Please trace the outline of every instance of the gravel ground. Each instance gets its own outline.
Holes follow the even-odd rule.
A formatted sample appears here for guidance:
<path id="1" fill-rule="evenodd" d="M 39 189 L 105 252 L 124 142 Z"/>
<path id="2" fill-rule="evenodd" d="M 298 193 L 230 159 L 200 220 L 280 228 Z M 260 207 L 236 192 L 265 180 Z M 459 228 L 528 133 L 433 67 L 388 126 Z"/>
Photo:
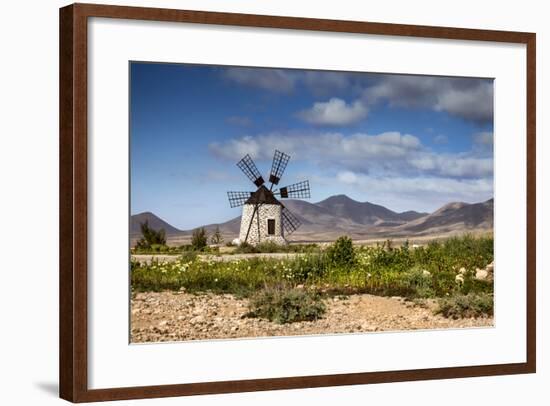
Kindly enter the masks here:
<path id="1" fill-rule="evenodd" d="M 398 297 L 382 297 L 365 294 L 350 296 L 346 298 L 335 297 L 325 300 L 327 311 L 322 319 L 312 322 L 300 322 L 281 325 L 266 320 L 242 317 L 248 310 L 248 299 L 238 299 L 231 295 L 204 294 L 200 295 L 190 294 L 183 292 L 159 292 L 137 293 L 131 302 L 131 341 L 135 343 L 145 342 L 195 340 L 255 337 L 348 333 L 401 330 L 482 327 L 493 326 L 493 318 L 487 318 L 452 320 L 432 313 L 436 303 L 427 301 L 425 307 L 417 306 Z"/>

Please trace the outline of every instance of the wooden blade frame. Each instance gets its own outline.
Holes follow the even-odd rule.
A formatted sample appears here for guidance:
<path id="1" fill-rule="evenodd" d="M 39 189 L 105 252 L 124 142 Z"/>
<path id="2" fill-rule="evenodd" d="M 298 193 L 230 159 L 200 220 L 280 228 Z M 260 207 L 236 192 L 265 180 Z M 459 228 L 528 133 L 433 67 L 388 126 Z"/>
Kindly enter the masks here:
<path id="1" fill-rule="evenodd" d="M 278 195 L 282 198 L 310 198 L 310 190 L 309 181 L 308 180 L 300 182 L 287 186 L 283 187 L 278 190 L 273 194 Z"/>
<path id="2" fill-rule="evenodd" d="M 248 199 L 250 198 L 253 193 L 254 192 L 234 191 L 229 191 L 227 192 L 228 196 L 228 199 L 230 204 L 230 208 L 239 207 L 245 204 Z"/>
<path id="3" fill-rule="evenodd" d="M 279 182 L 290 159 L 290 156 L 280 151 L 276 150 L 274 156 L 270 175 L 269 182 L 271 182 L 271 188 L 273 188 L 273 185 L 277 185 Z"/>
<path id="4" fill-rule="evenodd" d="M 236 164 L 246 176 L 258 187 L 264 184 L 265 182 L 255 164 L 249 154 L 247 154 Z"/>

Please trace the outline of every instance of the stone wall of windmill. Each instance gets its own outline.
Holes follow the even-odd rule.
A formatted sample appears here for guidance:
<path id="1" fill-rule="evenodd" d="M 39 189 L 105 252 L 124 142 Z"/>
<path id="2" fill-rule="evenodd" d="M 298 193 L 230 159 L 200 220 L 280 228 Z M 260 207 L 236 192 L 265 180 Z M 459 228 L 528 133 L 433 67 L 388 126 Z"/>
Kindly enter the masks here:
<path id="1" fill-rule="evenodd" d="M 273 242 L 279 244 L 286 244 L 282 223 L 282 206 L 273 204 L 260 204 L 255 214 L 254 211 L 255 205 L 251 204 L 245 204 L 243 208 L 239 238 L 241 243 L 245 241 L 252 245 L 256 245 L 262 242 Z M 268 223 L 272 222 L 271 231 Z M 250 231 L 247 231 L 250 225 Z M 246 238 L 248 232 L 248 240 Z"/>

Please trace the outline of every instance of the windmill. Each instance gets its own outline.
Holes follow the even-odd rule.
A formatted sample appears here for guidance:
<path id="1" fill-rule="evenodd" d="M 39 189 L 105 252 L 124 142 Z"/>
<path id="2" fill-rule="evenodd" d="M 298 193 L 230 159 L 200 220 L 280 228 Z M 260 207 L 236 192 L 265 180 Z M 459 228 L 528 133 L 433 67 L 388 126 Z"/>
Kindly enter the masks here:
<path id="1" fill-rule="evenodd" d="M 248 154 L 237 163 L 242 172 L 250 179 L 257 188 L 254 192 L 227 191 L 231 208 L 243 206 L 239 238 L 240 243 L 248 243 L 252 245 L 256 245 L 262 242 L 269 241 L 281 244 L 286 244 L 285 234 L 289 235 L 297 229 L 301 224 L 297 217 L 290 212 L 278 199 L 297 198 L 310 198 L 310 192 L 309 181 L 307 180 L 273 190 L 279 183 L 290 158 L 287 154 L 276 150 L 273 159 L 269 180 L 270 185 L 269 189 L 265 186 L 265 182 L 252 159 Z"/>

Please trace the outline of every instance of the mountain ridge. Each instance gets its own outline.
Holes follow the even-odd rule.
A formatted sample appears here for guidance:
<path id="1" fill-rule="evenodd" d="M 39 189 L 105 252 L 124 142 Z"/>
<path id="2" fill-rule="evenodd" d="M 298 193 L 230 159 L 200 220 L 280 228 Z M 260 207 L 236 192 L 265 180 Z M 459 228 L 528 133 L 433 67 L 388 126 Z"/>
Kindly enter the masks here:
<path id="1" fill-rule="evenodd" d="M 343 195 L 335 195 L 316 203 L 311 203 L 301 200 L 285 200 L 284 204 L 303 224 L 292 236 L 313 241 L 331 239 L 338 235 L 347 234 L 356 238 L 373 237 L 381 237 L 416 236 L 454 233 L 462 231 L 477 230 L 490 230 L 493 226 L 493 199 L 477 203 L 451 202 L 430 213 L 421 213 L 410 210 L 399 213 L 370 202 L 360 202 Z M 134 239 L 140 234 L 139 223 L 148 220 L 150 226 L 156 229 L 164 227 L 168 239 L 189 237 L 193 230 L 179 230 L 151 212 L 144 212 L 131 216 L 130 234 Z M 240 229 L 240 215 L 225 222 L 203 225 L 209 234 L 217 227 L 227 239 L 237 237 Z"/>

